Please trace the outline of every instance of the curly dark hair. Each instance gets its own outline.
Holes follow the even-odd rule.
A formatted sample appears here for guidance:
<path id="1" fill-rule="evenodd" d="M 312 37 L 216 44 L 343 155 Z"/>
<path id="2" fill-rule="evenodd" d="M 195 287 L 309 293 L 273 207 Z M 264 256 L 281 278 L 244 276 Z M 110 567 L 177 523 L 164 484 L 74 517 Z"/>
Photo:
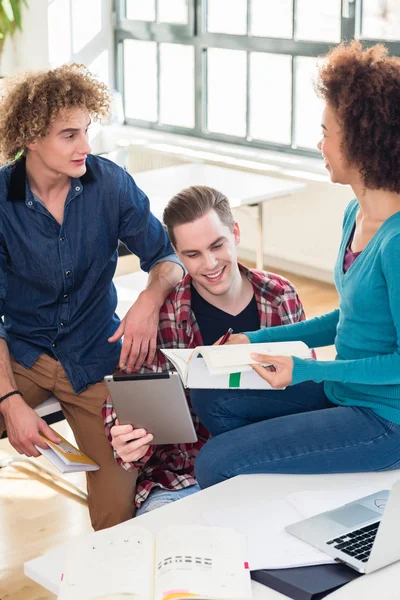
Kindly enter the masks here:
<path id="1" fill-rule="evenodd" d="M 365 49 L 359 41 L 354 40 L 348 43 L 341 43 L 329 52 L 320 66 L 315 88 L 318 95 L 335 111 L 335 115 L 342 130 L 342 152 L 349 165 L 356 167 L 360 172 L 366 189 L 380 189 L 400 193 L 400 57 L 389 57 L 387 50 L 381 43 Z"/>
<path id="2" fill-rule="evenodd" d="M 5 79 L 2 88 L 2 97 L 0 101 L 0 158 L 2 162 L 10 162 L 15 160 L 20 154 L 26 150 L 27 145 L 37 138 L 46 136 L 54 120 L 62 110 L 80 107 L 86 108 L 93 119 L 97 120 L 108 114 L 110 103 L 110 93 L 106 85 L 100 82 L 81 63 L 62 66 L 49 71 L 27 73 L 11 78 Z"/>

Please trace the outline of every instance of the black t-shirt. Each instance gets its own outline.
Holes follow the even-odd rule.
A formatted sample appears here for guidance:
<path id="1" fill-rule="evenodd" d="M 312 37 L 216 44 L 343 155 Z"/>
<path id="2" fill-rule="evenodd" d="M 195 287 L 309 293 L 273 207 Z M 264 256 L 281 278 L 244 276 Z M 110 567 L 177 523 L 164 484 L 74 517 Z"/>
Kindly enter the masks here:
<path id="1" fill-rule="evenodd" d="M 252 331 L 260 329 L 260 320 L 255 296 L 254 294 L 248 305 L 238 315 L 234 316 L 212 305 L 203 298 L 191 283 L 191 307 L 194 313 L 200 329 L 202 339 L 204 345 L 211 345 L 218 339 L 226 333 L 229 328 L 233 328 L 233 333 L 239 333 L 245 331 Z"/>

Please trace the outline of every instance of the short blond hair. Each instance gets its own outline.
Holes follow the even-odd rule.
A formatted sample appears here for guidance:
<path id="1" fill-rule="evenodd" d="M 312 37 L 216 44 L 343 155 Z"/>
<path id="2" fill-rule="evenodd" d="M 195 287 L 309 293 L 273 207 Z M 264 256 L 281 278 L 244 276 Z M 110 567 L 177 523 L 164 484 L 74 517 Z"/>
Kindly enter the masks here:
<path id="1" fill-rule="evenodd" d="M 163 221 L 167 229 L 168 234 L 172 243 L 176 248 L 176 239 L 174 233 L 174 227 L 183 224 L 190 223 L 202 217 L 213 209 L 218 215 L 222 223 L 227 226 L 232 232 L 235 223 L 228 199 L 223 193 L 213 188 L 205 186 L 192 186 L 183 190 L 174 196 L 168 203 L 163 214 Z"/>
<path id="2" fill-rule="evenodd" d="M 45 137 L 48 133 L 51 125 L 61 111 L 81 107 L 86 109 L 93 120 L 98 120 L 108 114 L 111 99 L 109 90 L 106 85 L 97 80 L 87 69 L 83 64 L 73 64 L 61 66 L 52 70 L 40 72 L 31 72 L 4 80 L 0 105 L 0 162 L 12 162 L 26 149 L 27 145 L 39 137 Z"/>

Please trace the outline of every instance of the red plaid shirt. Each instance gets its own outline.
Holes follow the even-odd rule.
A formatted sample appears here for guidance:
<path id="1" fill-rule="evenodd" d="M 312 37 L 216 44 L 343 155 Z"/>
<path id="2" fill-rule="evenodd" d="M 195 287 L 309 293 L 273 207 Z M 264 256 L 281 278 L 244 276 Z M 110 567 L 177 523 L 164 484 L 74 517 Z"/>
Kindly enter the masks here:
<path id="1" fill-rule="evenodd" d="M 200 449 L 209 438 L 209 434 L 191 409 L 198 440 L 195 444 L 151 446 L 145 456 L 139 462 L 125 463 L 114 450 L 114 458 L 126 470 L 139 469 L 135 502 L 138 507 L 145 501 L 153 487 L 159 487 L 170 490 L 178 490 L 195 484 L 194 471 L 194 460 Z M 193 348 L 203 344 L 196 318 L 191 308 L 191 277 L 187 274 L 166 300 L 160 311 L 156 358 L 153 364 L 153 371 L 170 371 L 174 368 L 159 348 Z M 240 271 L 249 279 L 253 287 L 259 313 L 261 328 L 294 323 L 305 319 L 304 311 L 295 289 L 289 281 L 272 273 L 251 270 L 239 264 Z M 102 407 L 106 434 L 110 444 L 112 440 L 110 430 L 115 423 L 116 417 L 110 396 Z"/>

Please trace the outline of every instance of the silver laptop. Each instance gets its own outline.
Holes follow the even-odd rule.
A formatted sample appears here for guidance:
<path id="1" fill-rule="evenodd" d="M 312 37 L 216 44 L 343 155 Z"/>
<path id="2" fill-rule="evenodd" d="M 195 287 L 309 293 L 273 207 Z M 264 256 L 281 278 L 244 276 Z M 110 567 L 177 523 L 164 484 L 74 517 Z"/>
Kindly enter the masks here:
<path id="1" fill-rule="evenodd" d="M 120 424 L 131 424 L 136 428 L 143 428 L 154 435 L 153 444 L 168 444 L 193 443 L 197 441 L 197 437 L 193 422 L 182 383 L 177 372 L 164 373 L 124 374 L 106 376 L 104 379 L 108 387 Z"/>
<path id="2" fill-rule="evenodd" d="M 345 564 L 362 573 L 369 573 L 400 560 L 400 480 L 393 485 L 391 492 L 385 490 L 344 505 L 334 510 L 328 511 L 285 527 L 286 531 L 324 552 L 336 560 Z"/>

